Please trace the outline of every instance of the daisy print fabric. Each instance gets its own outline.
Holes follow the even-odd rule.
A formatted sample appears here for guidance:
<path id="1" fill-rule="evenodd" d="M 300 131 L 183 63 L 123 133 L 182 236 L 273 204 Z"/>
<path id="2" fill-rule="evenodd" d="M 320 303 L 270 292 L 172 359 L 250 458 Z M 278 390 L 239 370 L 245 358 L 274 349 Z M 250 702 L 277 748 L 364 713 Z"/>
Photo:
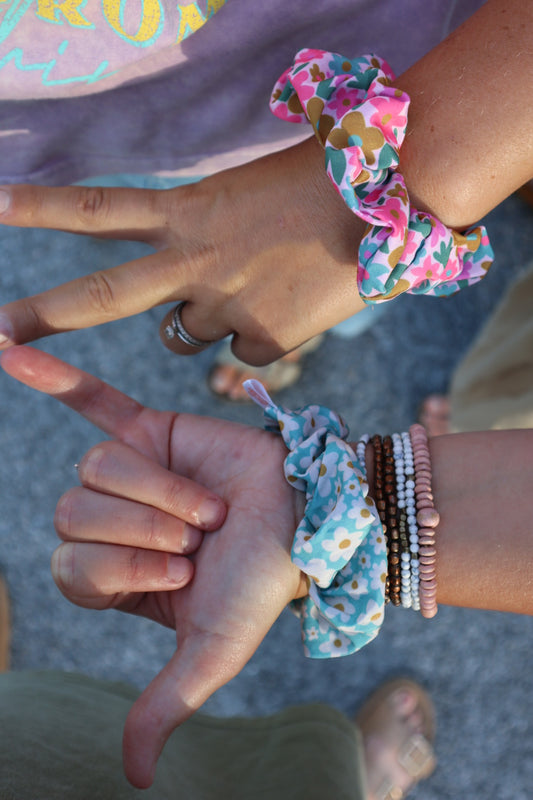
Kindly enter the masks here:
<path id="1" fill-rule="evenodd" d="M 301 621 L 304 653 L 313 658 L 329 658 L 353 653 L 375 638 L 383 622 L 387 566 L 385 537 L 375 505 L 369 496 L 365 470 L 359 463 L 353 451 L 345 440 L 349 432 L 341 417 L 323 406 L 313 404 L 293 412 L 275 404 L 258 381 L 252 380 L 243 384 L 251 398 L 263 408 L 267 429 L 280 433 L 289 451 L 284 466 L 286 481 L 306 495 L 305 514 L 296 531 L 290 558 L 309 578 L 309 595 L 290 604 Z"/>
<path id="2" fill-rule="evenodd" d="M 276 116 L 291 122 L 309 122 L 325 151 L 326 171 L 336 189 L 350 209 L 368 224 L 358 251 L 358 289 L 365 303 L 374 303 L 391 299 L 403 292 L 446 296 L 477 282 L 485 275 L 493 260 L 493 252 L 484 226 L 473 227 L 462 233 L 449 229 L 433 216 L 411 207 L 403 176 L 398 172 L 399 152 L 406 131 L 409 95 L 391 85 L 395 76 L 387 62 L 373 54 L 352 60 L 335 53 L 306 49 L 297 53 L 293 66 L 286 70 L 275 85 L 270 106 Z"/>

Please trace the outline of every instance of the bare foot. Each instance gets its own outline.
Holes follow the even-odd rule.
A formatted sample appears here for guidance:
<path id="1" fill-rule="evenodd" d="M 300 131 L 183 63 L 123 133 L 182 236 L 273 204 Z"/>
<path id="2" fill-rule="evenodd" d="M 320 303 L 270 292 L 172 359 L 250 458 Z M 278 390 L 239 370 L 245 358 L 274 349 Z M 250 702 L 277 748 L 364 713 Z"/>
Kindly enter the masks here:
<path id="1" fill-rule="evenodd" d="M 419 685 L 407 679 L 398 679 L 386 683 L 375 692 L 364 705 L 356 720 L 363 736 L 367 784 L 368 800 L 401 800 L 414 785 L 431 774 L 435 766 L 435 759 L 432 746 L 434 735 L 434 710 L 429 696 Z"/>
<path id="2" fill-rule="evenodd" d="M 433 394 L 425 398 L 421 405 L 419 415 L 419 422 L 425 427 L 427 432 L 430 437 L 437 436 L 450 433 L 450 418 L 451 410 L 449 398 L 445 395 Z"/>

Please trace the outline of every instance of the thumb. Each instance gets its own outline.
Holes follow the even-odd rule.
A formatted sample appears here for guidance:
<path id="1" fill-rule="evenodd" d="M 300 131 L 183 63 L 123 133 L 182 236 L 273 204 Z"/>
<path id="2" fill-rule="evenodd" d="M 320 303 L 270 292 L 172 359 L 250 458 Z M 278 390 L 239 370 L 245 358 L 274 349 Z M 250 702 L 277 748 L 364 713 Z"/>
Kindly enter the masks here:
<path id="1" fill-rule="evenodd" d="M 140 789 L 148 788 L 153 784 L 158 759 L 171 733 L 184 722 L 218 689 L 234 677 L 243 667 L 253 653 L 244 654 L 238 643 L 215 636 L 198 635 L 191 640 L 186 639 L 170 661 L 148 686 L 132 707 L 126 720 L 123 738 L 123 760 L 125 775 L 131 784 Z"/>

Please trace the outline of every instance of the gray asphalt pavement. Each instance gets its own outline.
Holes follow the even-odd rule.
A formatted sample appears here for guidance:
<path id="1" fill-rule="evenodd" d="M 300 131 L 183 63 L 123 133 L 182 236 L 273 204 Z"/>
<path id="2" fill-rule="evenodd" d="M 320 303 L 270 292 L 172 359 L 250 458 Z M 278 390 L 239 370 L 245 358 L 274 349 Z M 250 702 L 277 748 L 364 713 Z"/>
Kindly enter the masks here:
<path id="1" fill-rule="evenodd" d="M 302 656 L 297 621 L 286 611 L 243 672 L 209 701 L 205 710 L 219 715 L 263 715 L 294 703 L 323 700 L 352 715 L 369 690 L 385 678 L 399 673 L 412 675 L 423 682 L 433 694 L 438 716 L 438 770 L 412 797 L 427 800 L 530 800 L 533 794 L 533 618 L 443 607 L 432 622 L 400 609 L 387 609 L 385 627 L 376 641 L 354 656 L 330 661 L 311 662 Z M 2 488 L 0 522 L 0 567 L 8 578 L 13 602 L 13 669 L 58 668 L 129 681 L 142 688 L 165 662 L 174 648 L 173 634 L 146 621 L 114 613 L 89 612 L 69 605 L 56 589 L 49 575 L 49 559 L 56 542 L 52 521 L 56 500 L 77 479 L 73 466 L 102 436 L 69 410 L 0 374 L 0 484 Z M 353 433 L 400 430 L 415 419 L 419 403 L 428 392 L 445 390 L 452 370 L 513 276 L 533 257 L 533 214 L 516 198 L 510 199 L 486 220 L 498 257 L 485 282 L 448 300 L 404 297 L 393 303 L 377 325 L 353 341 L 328 336 L 323 346 L 307 359 L 305 373 L 299 384 L 278 396 L 289 407 L 317 400 L 343 412 Z M 214 399 L 203 379 L 214 355 L 209 350 L 194 358 L 174 358 L 158 343 L 157 332 L 160 310 L 92 330 L 62 335 L 42 342 L 41 347 L 105 379 L 146 404 L 261 424 L 256 407 L 236 406 Z M 50 232 L 1 229 L 0 299 L 3 303 L 104 266 L 115 265 L 146 250 L 136 244 L 99 241 Z"/>

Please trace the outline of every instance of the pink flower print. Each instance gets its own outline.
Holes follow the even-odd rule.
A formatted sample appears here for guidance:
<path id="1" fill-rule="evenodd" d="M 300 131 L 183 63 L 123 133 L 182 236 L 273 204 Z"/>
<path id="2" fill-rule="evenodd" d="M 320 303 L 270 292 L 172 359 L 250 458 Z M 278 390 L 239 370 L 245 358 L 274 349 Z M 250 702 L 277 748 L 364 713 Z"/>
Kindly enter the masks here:
<path id="1" fill-rule="evenodd" d="M 428 280 L 433 285 L 441 280 L 443 272 L 444 272 L 443 265 L 433 260 L 432 256 L 428 255 L 424 259 L 422 263 L 416 266 L 412 266 L 409 271 L 409 275 L 412 279 L 412 286 L 413 288 L 418 286 Z"/>
<path id="2" fill-rule="evenodd" d="M 386 79 L 391 81 L 395 80 L 395 74 L 390 66 L 388 62 L 378 56 L 373 55 L 371 58 L 367 56 L 370 60 L 371 67 L 377 67 L 383 74 Z M 378 77 L 374 83 L 379 79 Z"/>
<path id="3" fill-rule="evenodd" d="M 283 120 L 298 123 L 302 123 L 307 121 L 306 117 L 302 108 L 300 113 L 294 107 L 290 108 L 290 101 L 280 100 L 280 98 L 283 93 L 290 78 L 290 70 L 286 70 L 274 86 L 270 102 L 270 109 L 274 115 Z M 290 97 L 295 98 L 294 91 Z"/>
<path id="4" fill-rule="evenodd" d="M 352 110 L 361 103 L 361 91 L 356 89 L 347 89 L 343 87 L 338 87 L 332 96 L 327 102 L 326 108 L 328 112 L 335 116 L 338 121 L 348 112 Z"/>
<path id="5" fill-rule="evenodd" d="M 428 240 L 429 246 L 434 249 L 437 249 L 442 241 L 448 241 L 450 233 L 448 228 L 439 220 L 431 215 L 428 214 L 423 216 L 431 223 L 431 231 Z"/>
<path id="6" fill-rule="evenodd" d="M 408 223 L 408 219 L 404 204 L 397 198 L 391 198 L 389 197 L 384 205 L 373 208 L 373 217 L 375 220 L 375 224 L 386 226 L 390 231 L 390 235 L 392 238 L 390 249 L 393 249 L 403 243 L 405 236 L 405 231 Z"/>
<path id="7" fill-rule="evenodd" d="M 301 63 L 312 61 L 317 61 L 324 60 L 325 57 L 330 55 L 326 51 L 318 49 L 304 48 L 299 51 L 296 55 L 294 62 L 295 66 Z"/>
<path id="8" fill-rule="evenodd" d="M 407 240 L 401 258 L 402 263 L 409 265 L 419 249 L 422 239 L 420 233 L 409 228 L 407 235 Z"/>
<path id="9" fill-rule="evenodd" d="M 391 195 L 389 193 L 386 189 L 383 184 L 379 184 L 369 191 L 365 199 L 368 204 L 374 207 L 380 207 L 386 205 L 391 200 L 397 200 L 397 196 Z"/>
<path id="10" fill-rule="evenodd" d="M 291 76 L 291 82 L 303 106 L 305 106 L 306 101 L 313 97 L 316 92 L 316 85 L 313 81 L 312 77 L 307 69 L 302 69 L 296 74 Z"/>
<path id="11" fill-rule="evenodd" d="M 461 264 L 461 260 L 455 256 L 451 255 L 442 273 L 442 280 L 446 282 L 453 280 L 458 277 L 461 272 L 462 265 Z"/>
<path id="12" fill-rule="evenodd" d="M 345 148 L 344 152 L 350 172 L 350 180 L 355 183 L 360 174 L 363 167 L 363 152 L 361 147 L 356 145 L 352 145 Z"/>
<path id="13" fill-rule="evenodd" d="M 369 99 L 368 103 L 373 106 L 376 110 L 370 117 L 371 124 L 381 130 L 385 137 L 386 141 L 397 149 L 403 141 L 405 129 L 407 122 L 407 113 L 406 104 L 397 98 L 386 98 L 381 96 L 374 99 Z"/>
<path id="14" fill-rule="evenodd" d="M 296 114 L 290 111 L 286 103 L 274 101 L 272 101 L 270 107 L 273 114 L 280 119 L 286 121 L 293 123 L 306 123 L 307 119 L 304 113 Z"/>

